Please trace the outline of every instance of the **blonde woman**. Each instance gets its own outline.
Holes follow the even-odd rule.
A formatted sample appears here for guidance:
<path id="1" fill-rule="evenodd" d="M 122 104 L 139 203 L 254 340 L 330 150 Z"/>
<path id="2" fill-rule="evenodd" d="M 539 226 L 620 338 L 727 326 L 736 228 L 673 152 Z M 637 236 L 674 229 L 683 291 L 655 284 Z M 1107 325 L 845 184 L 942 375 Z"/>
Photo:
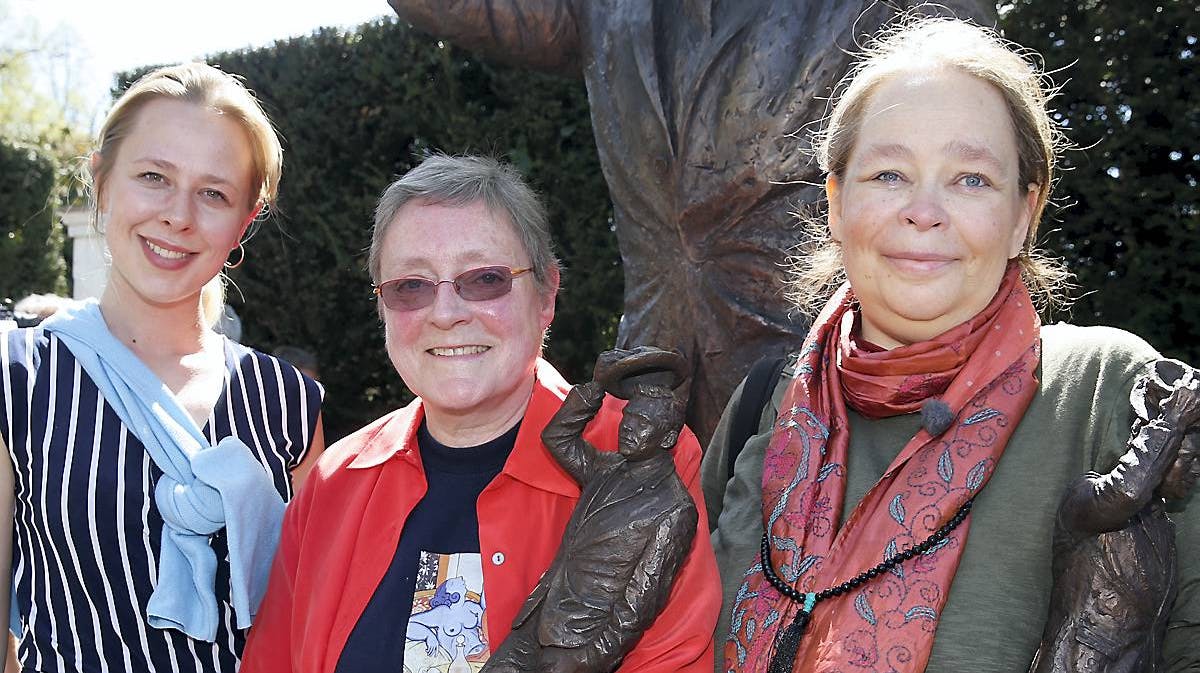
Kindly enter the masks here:
<path id="1" fill-rule="evenodd" d="M 105 122 L 90 164 L 96 218 L 113 259 L 109 279 L 101 300 L 62 310 L 39 327 L 8 332 L 0 345 L 0 516 L 12 516 L 13 527 L 0 527 L 0 577 L 12 580 L 20 663 L 26 671 L 235 671 L 247 629 L 260 602 L 286 499 L 323 447 L 320 419 L 321 387 L 288 364 L 230 341 L 210 329 L 223 306 L 221 268 L 243 262 L 242 238 L 250 224 L 275 198 L 282 166 L 278 137 L 254 97 L 234 77 L 201 63 L 158 69 L 136 82 L 118 101 Z M 0 597 L 10 597 L 8 581 L 2 581 Z"/>

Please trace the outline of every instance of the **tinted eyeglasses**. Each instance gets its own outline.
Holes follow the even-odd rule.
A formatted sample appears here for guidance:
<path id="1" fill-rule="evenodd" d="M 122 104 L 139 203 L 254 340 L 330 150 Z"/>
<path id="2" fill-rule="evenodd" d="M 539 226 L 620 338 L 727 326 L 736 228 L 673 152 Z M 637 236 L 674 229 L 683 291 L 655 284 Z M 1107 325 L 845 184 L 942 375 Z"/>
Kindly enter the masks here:
<path id="1" fill-rule="evenodd" d="M 511 269 L 505 266 L 489 266 L 467 270 L 452 279 L 434 281 L 420 276 L 408 276 L 383 282 L 373 288 L 374 292 L 389 310 L 408 311 L 421 309 L 432 305 L 436 297 L 438 286 L 444 283 L 451 283 L 456 293 L 466 301 L 485 301 L 502 297 L 511 291 L 513 279 L 529 272 L 532 268 Z"/>

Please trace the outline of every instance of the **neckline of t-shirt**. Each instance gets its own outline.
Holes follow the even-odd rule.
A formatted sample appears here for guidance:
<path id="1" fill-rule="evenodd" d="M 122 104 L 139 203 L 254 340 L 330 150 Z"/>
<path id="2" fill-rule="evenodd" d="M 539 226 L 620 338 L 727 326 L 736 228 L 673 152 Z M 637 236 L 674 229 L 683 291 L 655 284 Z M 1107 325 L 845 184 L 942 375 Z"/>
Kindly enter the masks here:
<path id="1" fill-rule="evenodd" d="M 438 442 L 428 431 L 426 423 L 423 419 L 417 431 L 417 441 L 425 471 L 459 474 L 495 474 L 501 470 L 512 450 L 521 425 L 521 420 L 500 436 L 476 446 L 462 447 L 451 447 Z"/>

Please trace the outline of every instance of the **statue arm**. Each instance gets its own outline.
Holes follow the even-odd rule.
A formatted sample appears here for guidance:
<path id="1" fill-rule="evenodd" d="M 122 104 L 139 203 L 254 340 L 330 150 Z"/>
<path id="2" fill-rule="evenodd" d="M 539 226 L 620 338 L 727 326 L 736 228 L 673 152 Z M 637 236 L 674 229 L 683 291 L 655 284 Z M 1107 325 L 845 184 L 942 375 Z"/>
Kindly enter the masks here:
<path id="1" fill-rule="evenodd" d="M 603 403 L 605 392 L 599 383 L 593 381 L 573 387 L 564 400 L 562 405 L 543 430 L 541 437 L 543 442 L 557 461 L 577 482 L 584 483 L 598 457 L 598 452 L 582 435 L 588 423 L 593 419 Z"/>
<path id="2" fill-rule="evenodd" d="M 1134 428 L 1125 452 L 1112 470 L 1104 474 L 1091 473 L 1073 483 L 1068 489 L 1058 514 L 1060 523 L 1064 528 L 1077 534 L 1095 534 L 1119 529 L 1157 495 L 1156 490 L 1178 453 L 1185 431 L 1191 423 L 1194 390 L 1185 387 L 1179 389 L 1163 403 L 1163 410 L 1159 416 Z"/>
<path id="3" fill-rule="evenodd" d="M 388 0 L 400 18 L 419 28 L 462 47 L 484 53 L 487 57 L 525 67 L 567 75 L 581 74 L 580 41 L 577 22 L 570 0 Z"/>

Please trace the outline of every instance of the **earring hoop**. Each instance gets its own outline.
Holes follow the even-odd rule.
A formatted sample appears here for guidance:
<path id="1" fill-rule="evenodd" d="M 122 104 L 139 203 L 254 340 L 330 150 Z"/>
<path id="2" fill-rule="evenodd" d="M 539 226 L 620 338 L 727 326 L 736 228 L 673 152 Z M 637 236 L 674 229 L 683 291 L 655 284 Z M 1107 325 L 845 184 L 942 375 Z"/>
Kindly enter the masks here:
<path id="1" fill-rule="evenodd" d="M 235 269 L 242 265 L 245 260 L 245 250 L 243 244 L 239 243 L 237 250 L 240 252 L 239 259 L 233 263 L 227 260 L 224 264 L 225 269 Z"/>

